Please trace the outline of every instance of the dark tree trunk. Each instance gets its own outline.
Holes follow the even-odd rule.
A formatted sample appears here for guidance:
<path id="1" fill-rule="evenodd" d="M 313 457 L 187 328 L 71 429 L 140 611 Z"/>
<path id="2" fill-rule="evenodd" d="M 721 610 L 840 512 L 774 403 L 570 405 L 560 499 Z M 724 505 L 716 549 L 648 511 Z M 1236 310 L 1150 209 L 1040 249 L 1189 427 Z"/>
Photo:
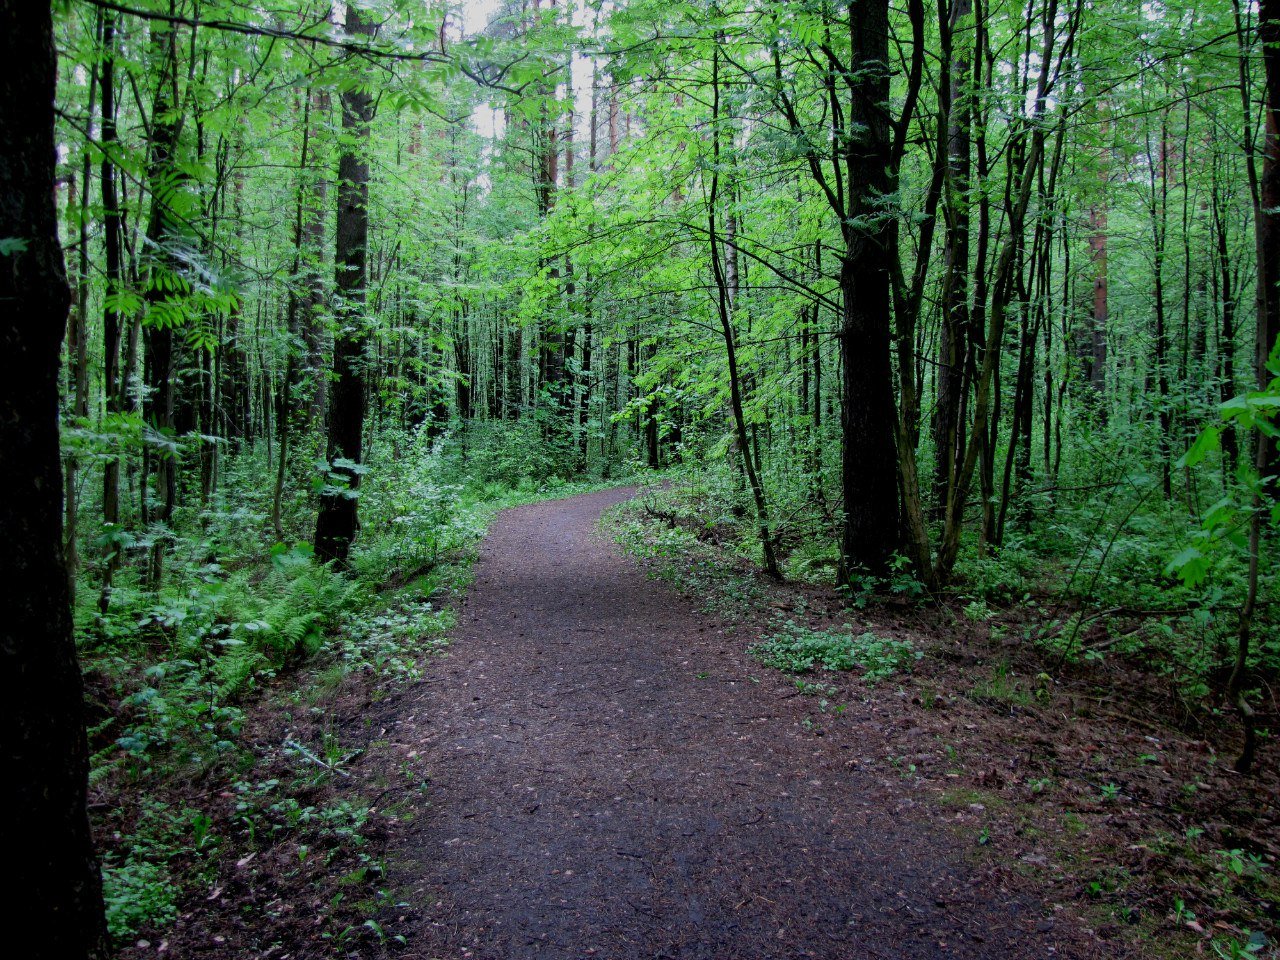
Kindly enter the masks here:
<path id="1" fill-rule="evenodd" d="M 1221 316 L 1219 336 L 1217 377 L 1219 381 L 1219 401 L 1224 403 L 1235 397 L 1237 390 L 1235 368 L 1236 330 L 1236 307 L 1232 264 L 1229 253 L 1228 229 L 1221 207 L 1223 200 L 1215 183 L 1212 193 L 1212 217 L 1217 253 L 1217 275 L 1218 293 L 1221 303 Z M 1221 439 L 1226 477 L 1234 476 L 1239 456 L 1238 440 L 1234 426 L 1230 425 L 1224 429 Z"/>
<path id="2" fill-rule="evenodd" d="M 900 542 L 899 499 L 890 334 L 891 326 L 890 273 L 894 222 L 879 207 L 890 191 L 889 174 L 891 142 L 889 119 L 889 22 L 887 0 L 852 4 L 849 24 L 855 80 L 849 110 L 849 127 L 860 132 L 851 136 L 846 156 L 851 194 L 845 253 L 841 263 L 840 282 L 844 312 L 840 340 L 843 362 L 842 465 L 845 518 L 842 540 L 842 556 L 846 569 L 860 567 L 876 573 L 883 573 Z"/>
<path id="3" fill-rule="evenodd" d="M 1256 335 L 1256 378 L 1259 388 L 1264 387 L 1273 377 L 1267 365 L 1277 346 L 1277 338 L 1280 333 L 1280 0 L 1262 0 L 1259 12 L 1259 29 L 1265 76 L 1265 114 L 1257 216 L 1258 300 Z M 1275 477 L 1280 474 L 1280 450 L 1275 437 L 1259 432 L 1258 441 L 1261 445 L 1258 461 L 1265 476 Z M 1272 480 L 1272 490 L 1280 490 L 1280 484 Z"/>
<path id="4" fill-rule="evenodd" d="M 1098 174 L 1100 195 L 1089 211 L 1089 244 L 1093 268 L 1091 323 L 1089 334 L 1088 366 L 1087 371 L 1090 385 L 1098 402 L 1099 417 L 1105 422 L 1107 416 L 1106 393 L 1106 374 L 1109 308 L 1108 247 L 1109 240 L 1107 188 L 1109 176 L 1105 154 L 1100 161 Z M 1105 134 L 1108 128 L 1105 123 L 1100 127 Z"/>
<path id="5" fill-rule="evenodd" d="M 373 96 L 364 88 L 345 90 L 341 96 L 345 147 L 340 159 L 336 251 L 336 291 L 339 322 L 334 338 L 333 358 L 335 378 L 330 391 L 327 458 L 332 472 L 342 479 L 342 488 L 332 484 L 322 496 L 317 523 L 315 550 L 318 560 L 346 563 L 358 523 L 356 494 L 361 476 L 356 468 L 362 459 L 365 404 L 366 327 L 364 318 L 367 272 L 369 165 L 365 155 L 373 113 Z M 371 37 L 375 31 L 373 22 L 366 22 L 354 5 L 348 5 L 345 30 L 349 35 Z"/>
<path id="6" fill-rule="evenodd" d="M 303 174 L 310 182 L 302 226 L 301 253 L 301 267 L 306 291 L 299 306 L 302 335 L 305 347 L 305 370 L 303 376 L 308 398 L 306 426 L 323 424 L 328 395 L 328 383 L 325 367 L 324 333 L 321 312 L 325 290 L 321 277 L 328 197 L 328 176 L 319 171 L 313 151 L 309 169 L 304 169 Z M 314 114 L 310 136 L 314 138 L 327 127 L 330 111 L 330 96 L 326 90 L 312 94 L 311 110 Z"/>
<path id="7" fill-rule="evenodd" d="M 969 315 L 970 204 L 968 195 L 971 172 L 971 141 L 972 99 L 967 92 L 972 66 L 967 53 L 957 51 L 951 55 L 950 82 L 946 97 L 948 126 L 947 134 L 946 229 L 944 237 L 943 316 L 938 350 L 937 393 L 933 429 L 935 448 L 934 496 L 936 516 L 941 518 L 960 455 L 961 434 L 960 407 L 966 384 L 970 348 Z M 972 14 L 972 0 L 953 0 L 947 20 L 939 26 L 952 50 L 963 21 Z"/>
<path id="8" fill-rule="evenodd" d="M 81 677 L 75 651 L 62 539 L 62 482 L 58 432 L 58 361 L 71 297 L 56 230 L 54 107 L 56 64 L 50 4 L 0 0 L 0 56 L 8 66 L 0 78 L 0 237 L 17 239 L 21 245 L 0 255 L 0 456 L 13 468 L 0 470 L 0 531 L 8 547 L 0 553 L 0 578 L 9 599 L 0 626 L 0 753 L 6 783 L 0 808 L 0 840 L 17 879 L 6 899 L 7 914 L 33 933 L 21 953 L 36 960 L 78 960 L 108 956 L 100 877 L 86 812 L 88 761 Z"/>
<path id="9" fill-rule="evenodd" d="M 74 178 L 68 204 L 78 212 L 78 266 L 76 276 L 76 299 L 69 331 L 67 347 L 68 386 L 72 394 L 71 414 L 79 422 L 86 421 L 89 406 L 88 313 L 90 283 L 89 268 L 89 239 L 91 171 L 91 155 L 87 146 L 82 157 L 79 199 L 74 196 Z M 78 545 L 78 518 L 79 512 L 77 476 L 79 465 L 75 456 L 65 459 L 65 558 L 71 601 L 74 606 L 80 560 Z M 95 108 L 99 72 L 95 67 L 90 74 L 88 110 L 91 123 Z M 95 33 L 100 39 L 103 19 L 100 13 Z"/>
<path id="10" fill-rule="evenodd" d="M 1158 162 L 1153 174 L 1151 203 L 1153 254 L 1153 288 L 1155 323 L 1154 340 L 1154 363 L 1157 388 L 1157 401 L 1156 421 L 1158 429 L 1158 448 L 1160 453 L 1162 490 L 1166 500 L 1172 496 L 1171 447 L 1172 420 L 1169 399 L 1169 339 L 1165 297 L 1165 261 L 1167 245 L 1167 223 L 1169 180 L 1169 150 L 1167 116 L 1161 122 Z"/>
<path id="11" fill-rule="evenodd" d="M 102 102 L 102 155 L 100 181 L 103 215 L 106 293 L 103 314 L 103 390 L 107 416 L 122 414 L 124 410 L 126 385 L 120 371 L 122 318 L 110 297 L 120 290 L 123 274 L 122 249 L 122 222 L 113 153 L 117 143 L 114 58 L 115 15 L 111 13 L 105 20 L 102 37 L 103 59 L 101 70 Z M 102 518 L 104 527 L 113 532 L 120 522 L 120 497 L 119 493 L 120 461 L 116 455 L 106 459 L 103 471 Z M 107 610 L 115 572 L 119 564 L 119 549 L 113 544 L 107 547 L 99 607 L 104 614 Z"/>

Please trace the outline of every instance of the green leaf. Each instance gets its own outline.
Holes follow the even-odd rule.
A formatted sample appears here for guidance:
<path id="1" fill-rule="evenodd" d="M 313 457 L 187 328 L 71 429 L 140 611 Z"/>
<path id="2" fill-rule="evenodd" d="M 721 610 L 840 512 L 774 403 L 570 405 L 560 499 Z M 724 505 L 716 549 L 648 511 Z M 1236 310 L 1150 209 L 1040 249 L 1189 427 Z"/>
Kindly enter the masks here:
<path id="1" fill-rule="evenodd" d="M 1165 570 L 1166 575 L 1176 575 L 1188 586 L 1193 587 L 1202 582 L 1209 572 L 1210 565 L 1207 557 L 1197 547 L 1187 547 L 1182 550 L 1170 561 Z"/>
<path id="2" fill-rule="evenodd" d="M 1220 444 L 1222 428 L 1218 426 L 1209 426 L 1202 431 L 1189 449 L 1178 462 L 1179 467 L 1186 467 L 1198 465 L 1210 453 L 1220 449 Z"/>

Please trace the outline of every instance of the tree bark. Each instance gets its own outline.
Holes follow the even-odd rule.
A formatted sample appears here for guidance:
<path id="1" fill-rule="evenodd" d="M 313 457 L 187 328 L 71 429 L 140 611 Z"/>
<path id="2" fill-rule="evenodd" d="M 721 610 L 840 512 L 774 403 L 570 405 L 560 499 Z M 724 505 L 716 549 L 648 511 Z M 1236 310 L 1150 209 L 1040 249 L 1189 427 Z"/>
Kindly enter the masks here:
<path id="1" fill-rule="evenodd" d="M 1263 388 L 1273 379 L 1268 364 L 1277 347 L 1277 338 L 1280 333 L 1280 0 L 1261 0 L 1259 10 L 1259 37 L 1265 76 L 1263 139 L 1258 204 L 1256 208 L 1258 277 L 1255 374 L 1258 387 Z M 1262 448 L 1257 459 L 1263 475 L 1271 477 L 1270 486 L 1273 492 L 1280 491 L 1280 450 L 1275 437 L 1260 432 L 1257 439 Z"/>
<path id="2" fill-rule="evenodd" d="M 960 455 L 961 436 L 960 405 L 966 388 L 970 349 L 969 320 L 970 203 L 972 98 L 967 88 L 973 68 L 965 47 L 956 48 L 956 33 L 972 12 L 972 0 L 952 0 L 947 18 L 940 21 L 943 44 L 944 65 L 949 71 L 949 81 L 944 102 L 947 122 L 947 156 L 945 202 L 946 226 L 943 251 L 942 326 L 939 340 L 936 403 L 933 428 L 935 450 L 934 495 L 936 517 L 941 518 Z"/>
<path id="3" fill-rule="evenodd" d="M 891 346 L 891 258 L 895 256 L 892 215 L 880 208 L 891 192 L 889 178 L 891 135 L 889 120 L 889 0 L 864 0 L 848 8 L 853 77 L 848 119 L 851 131 L 845 159 L 848 174 L 849 196 L 845 230 L 846 249 L 839 275 L 844 318 L 839 336 L 843 362 L 842 466 L 845 519 L 842 535 L 842 560 L 847 572 L 857 567 L 881 575 L 900 543 L 899 500 Z"/>
<path id="4" fill-rule="evenodd" d="M 1108 247 L 1109 239 L 1107 190 L 1109 182 L 1109 151 L 1105 143 L 1098 159 L 1099 168 L 1097 174 L 1099 195 L 1089 210 L 1089 244 L 1093 269 L 1092 307 L 1091 326 L 1089 333 L 1089 383 L 1094 393 L 1100 420 L 1105 423 L 1107 418 L 1106 383 L 1109 307 Z M 1105 141 L 1110 126 L 1104 121 L 1099 127 Z"/>
<path id="5" fill-rule="evenodd" d="M 357 499 L 363 450 L 367 332 L 364 314 L 367 277 L 369 167 L 366 154 L 373 114 L 373 97 L 363 86 L 345 90 L 341 95 L 344 148 L 339 165 L 336 264 L 336 287 L 338 327 L 334 337 L 333 360 L 335 377 L 330 393 L 327 456 L 330 472 L 341 479 L 341 485 L 330 483 L 322 495 L 316 530 L 315 554 L 321 562 L 333 561 L 345 566 L 358 526 Z M 366 21 L 353 3 L 348 5 L 345 29 L 351 36 L 373 37 L 375 24 Z"/>
<path id="6" fill-rule="evenodd" d="M 106 959 L 108 951 L 100 878 L 86 811 L 88 763 L 81 676 L 75 650 L 62 540 L 62 481 L 58 433 L 58 364 L 71 296 L 57 234 L 55 186 L 54 98 L 57 72 L 50 4 L 0 0 L 0 58 L 9 66 L 0 77 L 0 238 L 18 245 L 0 253 L 0 451 L 11 468 L 0 471 L 0 530 L 8 547 L 0 553 L 0 578 L 9 599 L 0 627 L 0 753 L 7 783 L 0 806 L 0 841 L 19 878 L 7 896 L 6 909 L 33 933 L 22 953 L 37 960 Z"/>

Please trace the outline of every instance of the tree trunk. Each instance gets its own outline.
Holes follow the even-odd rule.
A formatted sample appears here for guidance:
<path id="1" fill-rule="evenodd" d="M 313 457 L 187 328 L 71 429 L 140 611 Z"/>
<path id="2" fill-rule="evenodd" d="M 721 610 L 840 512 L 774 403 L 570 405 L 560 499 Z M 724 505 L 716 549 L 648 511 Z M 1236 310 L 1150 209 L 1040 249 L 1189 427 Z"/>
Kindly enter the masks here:
<path id="1" fill-rule="evenodd" d="M 733 317 L 733 309 L 738 293 L 737 254 L 729 235 L 730 245 L 722 252 L 717 226 L 716 208 L 719 194 L 721 156 L 719 130 L 720 110 L 719 62 L 718 46 L 713 48 L 712 75 L 713 112 L 712 117 L 713 170 L 708 201 L 708 233 L 713 273 L 717 292 L 716 305 L 726 349 L 732 414 L 742 463 L 750 486 L 755 508 L 765 573 L 772 578 L 781 580 L 781 573 L 776 559 L 764 491 L 757 467 L 758 455 L 749 441 L 744 412 Z M 734 217 L 731 213 L 726 219 L 731 225 Z"/>
<path id="2" fill-rule="evenodd" d="M 1258 278 L 1255 375 L 1258 388 L 1264 388 L 1273 377 L 1267 365 L 1277 347 L 1277 338 L 1280 333 L 1280 0 L 1261 0 L 1259 11 L 1259 37 L 1265 75 L 1262 163 L 1259 179 L 1259 202 L 1256 209 Z M 1280 491 L 1280 483 L 1275 478 L 1280 475 L 1280 448 L 1275 437 L 1259 432 L 1257 437 L 1262 449 L 1257 458 L 1263 475 L 1271 477 L 1270 486 L 1273 492 Z"/>
<path id="3" fill-rule="evenodd" d="M 335 561 L 345 566 L 358 527 L 357 500 L 363 449 L 367 331 L 364 315 L 367 275 L 369 168 L 366 154 L 373 114 L 373 97 L 365 88 L 347 89 L 341 95 L 344 148 L 339 165 L 339 177 L 335 281 L 339 324 L 334 337 L 333 360 L 335 377 L 330 393 L 327 456 L 330 471 L 339 482 L 330 481 L 322 495 L 316 530 L 315 554 L 321 562 Z M 352 3 L 347 8 L 345 32 L 353 36 L 373 37 L 375 28 Z"/>
<path id="4" fill-rule="evenodd" d="M 328 398 L 328 380 L 325 367 L 325 340 L 321 312 L 325 292 L 322 277 L 326 217 L 325 213 L 328 203 L 328 178 L 312 159 L 312 169 L 303 171 L 304 177 L 310 178 L 310 188 L 302 229 L 302 268 L 305 278 L 306 292 L 300 305 L 302 334 L 306 350 L 304 380 L 308 389 L 307 426 L 323 425 Z M 322 90 L 312 95 L 312 139 L 327 128 L 331 108 L 329 92 Z"/>
<path id="5" fill-rule="evenodd" d="M 76 278 L 76 299 L 67 345 L 68 373 L 73 400 L 71 411 L 74 418 L 82 423 L 87 419 L 89 402 L 88 340 L 89 266 L 89 202 L 91 183 L 91 154 L 86 146 L 82 159 L 79 198 L 69 197 L 69 207 L 76 210 L 78 218 L 78 266 Z M 65 461 L 65 558 L 71 601 L 74 609 L 79 564 L 78 535 L 78 463 L 73 455 Z M 90 70 L 88 113 L 91 125 L 96 103 L 98 69 Z M 96 35 L 100 39 L 103 15 L 99 14 Z"/>
<path id="6" fill-rule="evenodd" d="M 1236 307 L 1232 264 L 1229 252 L 1228 230 L 1222 208 L 1223 199 L 1215 182 L 1212 191 L 1212 219 L 1217 251 L 1217 271 L 1218 297 L 1221 302 L 1217 377 L 1220 385 L 1218 399 L 1222 404 L 1233 398 L 1237 392 L 1235 369 L 1236 331 Z M 1224 473 L 1226 477 L 1234 477 L 1239 455 L 1238 441 L 1235 425 L 1228 424 L 1223 431 L 1221 441 L 1224 460 Z"/>
<path id="7" fill-rule="evenodd" d="M 1093 270 L 1092 311 L 1089 341 L 1089 383 L 1094 392 L 1100 419 L 1105 423 L 1107 418 L 1106 389 L 1106 375 L 1108 332 L 1108 212 L 1107 189 L 1109 177 L 1105 149 L 1099 163 L 1098 175 L 1100 195 L 1089 211 L 1090 236 L 1089 241 Z M 1104 135 L 1109 128 L 1105 123 L 1100 127 Z"/>
<path id="8" fill-rule="evenodd" d="M 157 434 L 173 438 L 175 426 L 175 388 L 178 345 L 168 304 L 182 298 L 184 285 L 178 262 L 169 251 L 175 238 L 182 232 L 177 215 L 168 201 L 177 189 L 176 153 L 183 126 L 178 112 L 176 29 L 171 23 L 152 23 L 151 48 L 160 66 L 152 107 L 148 187 L 152 199 L 147 230 L 149 273 L 145 299 L 149 318 L 145 339 L 148 393 L 144 406 L 146 415 Z M 177 497 L 178 454 L 153 450 L 158 511 L 148 517 L 167 529 L 172 519 Z M 168 536 L 156 536 L 147 577 L 153 588 L 160 584 Z"/>
<path id="9" fill-rule="evenodd" d="M 0 256 L 0 447 L 6 463 L 22 467 L 0 471 L 0 530 L 8 546 L 0 555 L 0 579 L 9 598 L 0 626 L 0 749 L 6 784 L 0 808 L 0 840 L 18 875 L 5 904 L 8 913 L 34 934 L 20 952 L 37 960 L 105 959 L 109 953 L 100 880 L 86 810 L 88 759 L 81 676 L 75 650 L 62 540 L 62 481 L 58 432 L 58 361 L 71 297 L 56 229 L 54 103 L 57 70 L 50 4 L 0 0 L 0 56 L 9 66 L 0 78 L 0 237 L 19 241 Z"/>
<path id="10" fill-rule="evenodd" d="M 893 234 L 893 219 L 878 208 L 889 192 L 890 130 L 889 119 L 889 21 L 887 0 L 869 0 L 851 5 L 849 25 L 854 74 L 848 120 L 852 131 L 846 153 L 851 197 L 846 226 L 846 251 L 841 260 L 840 281 L 843 311 L 840 339 L 843 363 L 842 466 L 845 519 L 842 535 L 842 562 L 847 572 L 859 567 L 876 574 L 884 573 L 900 542 L 899 503 L 891 347 L 890 276 Z"/>
<path id="11" fill-rule="evenodd" d="M 113 154 L 117 141 L 114 60 L 116 16 L 110 13 L 105 19 L 102 38 L 103 58 L 101 69 L 102 104 L 102 153 L 100 182 L 103 216 L 106 293 L 103 310 L 103 389 L 107 417 L 122 415 L 125 404 L 126 384 L 120 370 L 122 318 L 111 298 L 120 291 L 123 274 L 122 249 L 122 223 Z M 111 536 L 120 523 L 120 497 L 119 493 L 120 461 L 118 455 L 106 459 L 103 470 L 102 520 L 109 537 L 98 609 L 105 614 L 109 604 L 114 575 L 120 561 L 119 550 Z"/>
<path id="12" fill-rule="evenodd" d="M 944 234 L 942 304 L 943 321 L 939 340 L 936 401 L 933 429 L 935 449 L 934 495 L 936 516 L 941 518 L 960 454 L 960 405 L 966 387 L 969 349 L 969 295 L 970 205 L 968 193 L 971 170 L 971 143 L 972 99 L 967 90 L 972 66 L 964 48 L 951 54 L 949 88 L 946 99 L 947 112 L 946 229 Z M 972 0 L 953 0 L 947 21 L 941 25 L 947 42 L 943 50 L 953 50 L 959 26 L 972 14 Z"/>

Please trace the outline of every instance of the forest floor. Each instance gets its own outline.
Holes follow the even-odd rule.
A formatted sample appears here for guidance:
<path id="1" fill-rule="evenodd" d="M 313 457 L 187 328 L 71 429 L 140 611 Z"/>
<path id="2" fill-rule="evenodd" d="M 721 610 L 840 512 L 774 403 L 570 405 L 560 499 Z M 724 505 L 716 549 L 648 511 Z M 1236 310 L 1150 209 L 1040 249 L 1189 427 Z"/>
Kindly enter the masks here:
<path id="1" fill-rule="evenodd" d="M 1052 681 L 1021 654 L 950 611 L 901 604 L 851 611 L 830 587 L 770 584 L 748 569 L 629 556 L 599 524 L 602 513 L 634 497 L 635 489 L 616 489 L 511 509 L 498 515 L 480 549 L 447 651 L 430 653 L 420 681 L 390 686 L 357 674 L 301 711 L 264 700 L 245 731 L 256 742 L 312 745 L 310 757 L 276 749 L 246 778 L 275 801 L 245 815 L 252 797 L 205 783 L 190 788 L 222 799 L 210 811 L 211 833 L 238 833 L 184 898 L 175 923 L 130 945 L 122 956 L 319 958 L 697 960 L 1265 956 L 1270 945 L 1248 937 L 1274 905 L 1276 777 L 1242 782 L 1200 737 L 1179 732 L 1136 699 L 1114 704 L 1068 672 Z M 912 644 L 923 656 L 914 666 L 876 684 L 852 671 L 797 678 L 764 666 L 747 651 L 762 637 L 795 619 L 813 628 L 850 625 Z M 699 570 L 731 578 L 732 596 L 712 596 Z"/>
<path id="2" fill-rule="evenodd" d="M 450 652 L 409 697 L 388 704 L 373 720 L 407 760 L 430 771 L 429 807 L 403 825 L 390 858 L 391 879 L 413 910 L 400 927 L 413 957 L 531 958 L 535 957 L 670 958 L 995 958 L 1116 956 L 1078 921 L 1045 903 L 1019 873 L 972 861 L 973 840 L 944 825 L 956 812 L 922 803 L 905 782 L 870 769 L 883 750 L 883 728 L 874 708 L 846 712 L 839 736 L 816 737 L 804 721 L 810 709 L 789 679 L 762 669 L 745 653 L 753 632 L 700 611 L 694 601 L 653 580 L 595 528 L 602 511 L 634 494 L 616 490 L 514 509 L 499 516 L 481 550 Z"/>

